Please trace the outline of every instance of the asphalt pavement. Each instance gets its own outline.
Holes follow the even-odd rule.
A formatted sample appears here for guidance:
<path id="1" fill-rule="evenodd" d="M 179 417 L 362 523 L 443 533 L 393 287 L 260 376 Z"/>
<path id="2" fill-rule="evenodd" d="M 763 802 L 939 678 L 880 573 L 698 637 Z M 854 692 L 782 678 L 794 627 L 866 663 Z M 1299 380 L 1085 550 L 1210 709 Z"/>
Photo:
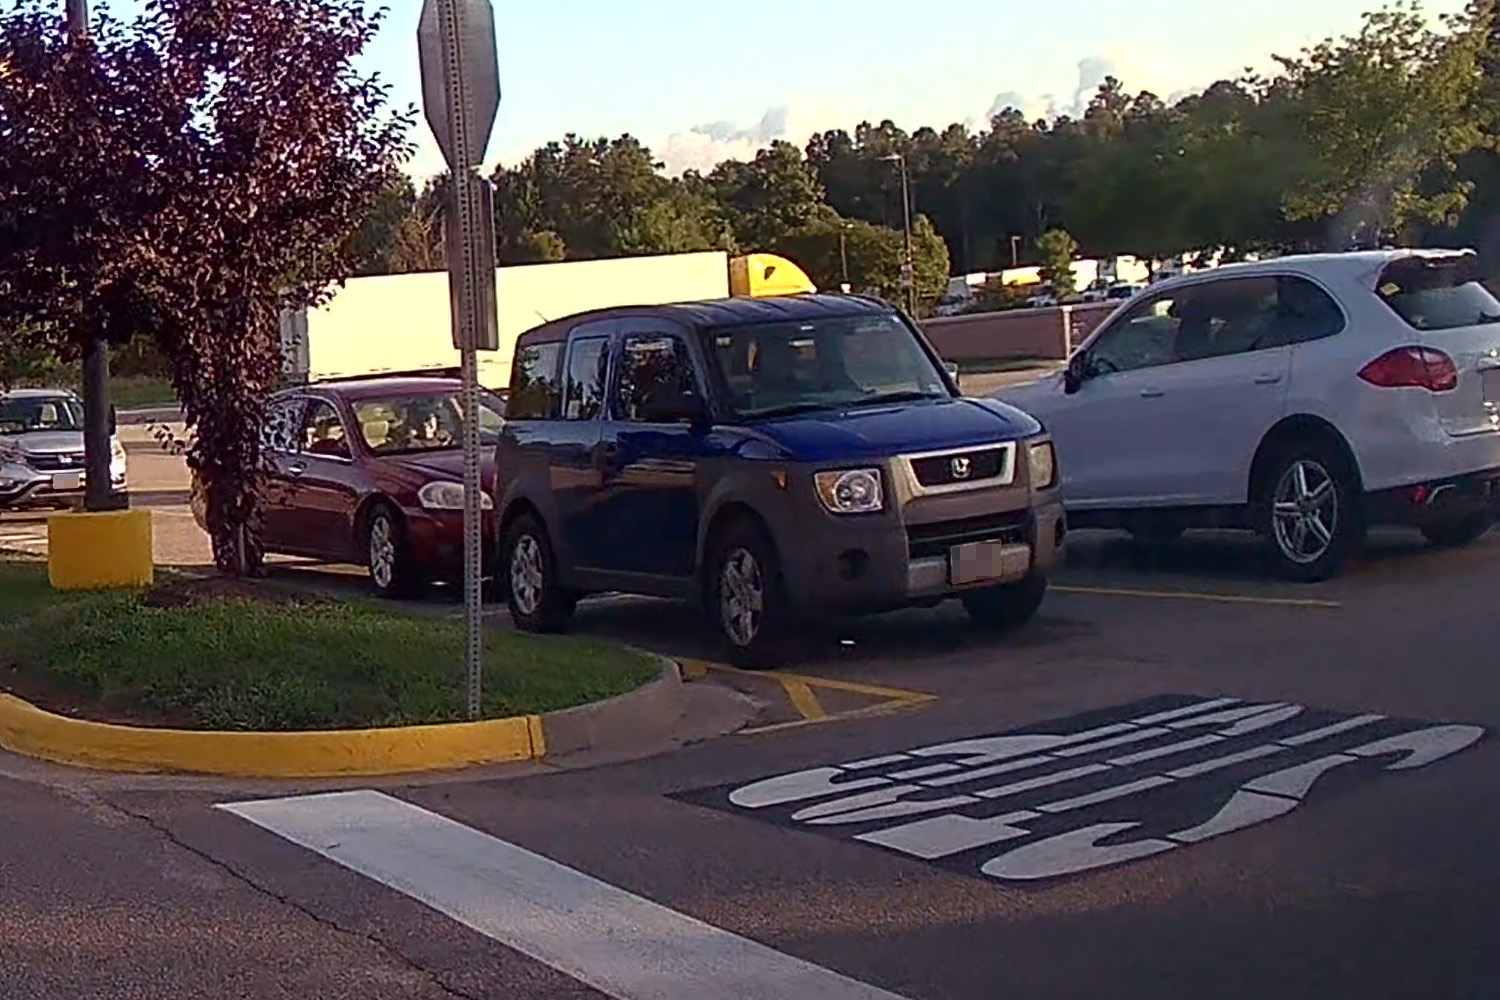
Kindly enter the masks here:
<path id="1" fill-rule="evenodd" d="M 1500 961 L 1491 945 L 1500 896 L 1500 754 L 1489 735 L 1500 722 L 1500 679 L 1491 624 L 1500 558 L 1500 531 L 1466 551 L 1434 552 L 1413 535 L 1389 531 L 1338 581 L 1302 588 L 1269 580 L 1249 539 L 1203 533 L 1155 550 L 1114 535 L 1079 533 L 1037 621 L 1009 637 L 975 634 L 957 607 L 811 625 L 782 671 L 752 676 L 717 665 L 709 632 L 690 610 L 665 602 L 603 598 L 581 606 L 577 630 L 646 645 L 683 659 L 698 684 L 729 684 L 758 701 L 758 716 L 741 732 L 610 766 L 532 766 L 419 780 L 301 785 L 85 774 L 0 755 L 0 994 L 47 1000 L 94 998 L 772 998 L 955 1000 L 1085 997 L 1482 998 L 1500 995 Z M 140 489 L 156 500 L 158 545 L 205 554 L 165 464 Z M 356 570 L 280 565 L 279 578 L 348 591 L 364 588 Z M 0 518 L 0 547 L 46 551 L 40 520 Z M 434 593 L 411 611 L 459 614 L 454 595 Z"/>
<path id="2" fill-rule="evenodd" d="M 1500 686 L 1489 626 L 1500 536 L 1461 552 L 1436 552 L 1393 532 L 1342 579 L 1312 588 L 1268 582 L 1245 539 L 1206 535 L 1155 551 L 1112 536 L 1080 536 L 1037 622 L 1009 638 L 977 636 L 954 608 L 815 625 L 785 672 L 749 677 L 701 661 L 712 650 L 691 611 L 662 601 L 588 601 L 577 628 L 649 644 L 699 665 L 700 683 L 731 683 L 761 699 L 765 711 L 750 730 L 627 764 L 351 786 L 247 786 L 180 779 L 82 776 L 9 759 L 0 797 L 10 836 L 0 840 L 0 981 L 30 997 L 910 997 L 1487 997 L 1500 988 L 1491 930 L 1500 895 L 1494 840 L 1500 829 L 1500 755 L 1485 734 L 1500 722 Z M 455 613 L 439 594 L 424 613 Z"/>

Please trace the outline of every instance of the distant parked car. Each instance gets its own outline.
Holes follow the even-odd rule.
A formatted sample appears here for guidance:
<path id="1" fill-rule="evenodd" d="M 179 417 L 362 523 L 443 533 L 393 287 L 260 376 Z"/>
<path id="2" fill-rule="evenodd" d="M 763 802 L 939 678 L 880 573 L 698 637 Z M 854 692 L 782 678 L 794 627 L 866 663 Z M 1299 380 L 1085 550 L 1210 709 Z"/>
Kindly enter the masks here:
<path id="1" fill-rule="evenodd" d="M 430 580 L 456 580 L 462 577 L 463 521 L 460 382 L 449 378 L 387 378 L 310 385 L 272 396 L 262 442 L 272 467 L 267 489 L 263 539 L 266 552 L 366 565 L 378 593 L 397 597 Z M 503 421 L 504 404 L 492 393 L 481 391 L 480 434 L 484 454 L 482 479 L 487 485 L 493 477 L 492 456 Z M 201 487 L 194 482 L 194 510 L 201 526 L 206 524 L 206 504 Z M 482 500 L 486 532 L 492 527 L 488 494 Z"/>
<path id="2" fill-rule="evenodd" d="M 1056 440 L 1066 507 L 1073 527 L 1123 527 L 1151 540 L 1172 539 L 1187 528 L 1214 526 L 1252 528 L 1269 541 L 1279 572 L 1294 580 L 1319 581 L 1334 575 L 1372 523 L 1414 524 L 1437 546 L 1472 543 L 1490 527 L 1500 490 L 1500 303 L 1479 281 L 1474 253 L 1410 250 L 1287 257 L 1224 267 L 1162 281 L 1113 313 L 1072 357 L 1065 371 L 1030 384 L 998 390 L 994 396 L 1037 415 Z"/>
<path id="3" fill-rule="evenodd" d="M 16 389 L 0 395 L 0 509 L 71 508 L 83 505 L 85 481 L 84 409 L 81 400 L 71 391 L 56 389 Z M 117 438 L 111 435 L 111 477 L 113 490 L 120 491 L 127 488 L 128 466 L 126 452 Z"/>

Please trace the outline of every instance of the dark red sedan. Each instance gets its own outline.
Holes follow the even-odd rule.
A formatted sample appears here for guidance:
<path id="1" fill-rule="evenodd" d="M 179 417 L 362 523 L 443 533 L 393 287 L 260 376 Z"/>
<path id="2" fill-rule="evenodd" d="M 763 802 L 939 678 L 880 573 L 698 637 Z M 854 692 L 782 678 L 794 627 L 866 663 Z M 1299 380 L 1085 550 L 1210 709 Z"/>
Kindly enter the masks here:
<path id="1" fill-rule="evenodd" d="M 267 488 L 264 539 L 266 552 L 367 565 L 378 593 L 396 597 L 429 580 L 457 580 L 462 578 L 463 514 L 460 383 L 450 378 L 385 378 L 311 385 L 272 396 L 262 441 L 273 471 Z M 491 492 L 495 447 L 503 422 L 504 404 L 498 396 L 481 389 L 480 404 L 485 551 L 489 551 L 493 524 Z"/>

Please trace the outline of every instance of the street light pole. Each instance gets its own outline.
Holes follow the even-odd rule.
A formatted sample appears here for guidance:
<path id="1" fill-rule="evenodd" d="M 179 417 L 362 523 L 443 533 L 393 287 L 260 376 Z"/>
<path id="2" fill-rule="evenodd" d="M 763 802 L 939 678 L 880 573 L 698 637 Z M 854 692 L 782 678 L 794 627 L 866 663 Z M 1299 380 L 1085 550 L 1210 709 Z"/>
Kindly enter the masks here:
<path id="1" fill-rule="evenodd" d="M 86 331 L 87 337 L 82 359 L 81 384 L 84 408 L 85 478 L 85 508 L 91 511 L 109 510 L 121 505 L 112 489 L 108 382 L 109 368 L 107 344 L 99 331 Z M 89 0 L 66 0 L 67 24 L 71 41 L 78 52 L 85 52 L 91 41 Z"/>
<path id="2" fill-rule="evenodd" d="M 884 158 L 898 164 L 900 171 L 902 194 L 904 249 L 904 265 L 902 279 L 907 291 L 907 305 L 909 314 L 915 317 L 917 309 L 911 222 L 911 199 L 908 168 L 906 157 L 900 153 L 893 153 Z"/>
<path id="3" fill-rule="evenodd" d="M 851 224 L 847 223 L 842 223 L 839 233 L 839 241 L 842 281 L 842 287 L 847 291 L 850 286 L 846 244 L 846 236 Z"/>
<path id="4" fill-rule="evenodd" d="M 1010 240 L 1012 255 L 1012 269 L 1018 268 L 1018 248 L 1021 237 L 1017 235 L 1011 235 Z"/>

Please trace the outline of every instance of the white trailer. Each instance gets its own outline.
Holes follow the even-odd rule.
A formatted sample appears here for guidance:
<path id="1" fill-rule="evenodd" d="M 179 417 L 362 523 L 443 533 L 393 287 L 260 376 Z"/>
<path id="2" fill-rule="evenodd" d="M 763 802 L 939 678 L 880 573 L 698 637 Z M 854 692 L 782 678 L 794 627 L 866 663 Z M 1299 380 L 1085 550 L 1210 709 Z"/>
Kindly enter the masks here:
<path id="1" fill-rule="evenodd" d="M 381 375 L 457 373 L 460 353 L 452 345 L 448 275 L 444 271 L 351 279 L 325 307 L 286 314 L 281 322 L 286 375 L 295 384 Z M 497 301 L 500 350 L 479 353 L 479 381 L 494 391 L 508 387 L 514 344 L 521 333 L 552 319 L 598 308 L 727 298 L 731 292 L 731 266 L 724 251 L 502 267 L 497 270 Z"/>

